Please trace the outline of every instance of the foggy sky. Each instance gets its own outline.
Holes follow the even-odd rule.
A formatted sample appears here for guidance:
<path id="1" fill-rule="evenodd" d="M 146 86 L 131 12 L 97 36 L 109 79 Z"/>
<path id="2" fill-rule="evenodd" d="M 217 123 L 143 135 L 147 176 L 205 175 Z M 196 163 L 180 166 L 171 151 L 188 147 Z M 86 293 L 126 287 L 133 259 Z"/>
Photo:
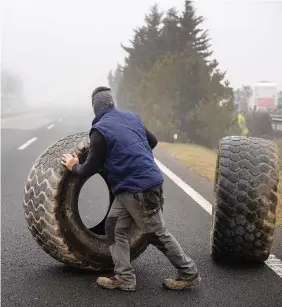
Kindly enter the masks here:
<path id="1" fill-rule="evenodd" d="M 133 29 L 143 24 L 144 15 L 155 2 L 150 0 L 135 1 L 125 0 L 105 0 L 101 1 L 83 0 L 4 0 L 4 23 L 2 33 L 2 66 L 20 74 L 24 81 L 26 97 L 29 104 L 44 104 L 90 103 L 91 92 L 96 86 L 107 84 L 107 75 L 109 70 L 116 67 L 117 61 L 122 64 L 125 54 L 119 44 L 127 45 L 133 34 Z M 258 81 L 265 80 L 276 82 L 282 90 L 282 1 L 253 1 L 249 0 L 241 1 L 200 0 L 195 2 L 199 14 L 205 17 L 204 27 L 209 30 L 214 55 L 220 63 L 220 68 L 227 71 L 227 76 L 233 86 L 238 87 L 244 84 L 252 84 Z M 183 8 L 184 0 L 162 0 L 156 1 L 164 10 L 174 6 L 179 10 Z"/>

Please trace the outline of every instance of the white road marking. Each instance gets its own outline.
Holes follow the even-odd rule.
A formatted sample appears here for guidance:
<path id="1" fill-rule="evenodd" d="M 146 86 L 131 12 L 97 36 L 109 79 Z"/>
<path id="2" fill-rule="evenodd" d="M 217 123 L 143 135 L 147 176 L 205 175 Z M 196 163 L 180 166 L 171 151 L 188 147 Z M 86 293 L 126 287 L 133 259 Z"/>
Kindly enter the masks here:
<path id="1" fill-rule="evenodd" d="M 275 272 L 276 272 L 277 275 L 282 278 L 282 261 L 275 256 L 276 255 L 271 254 L 267 260 L 264 262 Z"/>
<path id="2" fill-rule="evenodd" d="M 34 137 L 32 138 L 25 143 L 23 144 L 19 147 L 18 146 L 18 150 L 23 150 L 29 146 L 30 145 L 37 140 L 37 137 Z"/>
<path id="3" fill-rule="evenodd" d="M 212 213 L 212 204 L 209 202 L 191 187 L 159 161 L 155 159 L 156 162 L 159 167 L 164 174 L 168 177 L 178 186 L 189 196 L 205 210 L 211 215 Z M 282 277 L 282 261 L 272 254 L 270 254 L 269 258 L 265 262 L 281 279 Z"/>
<path id="4" fill-rule="evenodd" d="M 210 214 L 212 214 L 212 205 L 196 191 L 175 174 L 159 161 L 155 159 L 160 169 L 176 184 L 187 194 L 195 201 L 205 210 Z"/>
<path id="5" fill-rule="evenodd" d="M 48 126 L 47 129 L 49 130 L 53 128 L 54 126 L 54 124 L 52 124 Z"/>
<path id="6" fill-rule="evenodd" d="M 62 122 L 63 119 L 61 117 L 58 121 L 58 122 Z"/>

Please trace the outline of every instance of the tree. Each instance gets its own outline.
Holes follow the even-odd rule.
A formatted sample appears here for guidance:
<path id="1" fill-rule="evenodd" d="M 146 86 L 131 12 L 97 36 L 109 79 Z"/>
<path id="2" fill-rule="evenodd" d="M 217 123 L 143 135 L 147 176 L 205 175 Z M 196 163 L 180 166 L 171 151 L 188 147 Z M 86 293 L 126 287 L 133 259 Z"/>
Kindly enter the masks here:
<path id="1" fill-rule="evenodd" d="M 110 71 L 108 75 L 108 84 L 111 89 L 113 96 L 114 100 L 117 101 L 117 94 L 122 80 L 123 72 L 122 68 L 120 64 L 118 64 L 116 69 L 113 75 L 112 71 Z"/>
<path id="2" fill-rule="evenodd" d="M 211 73 L 210 68 L 202 57 L 197 52 L 192 45 L 188 45 L 183 52 L 167 55 L 158 60 L 152 69 L 148 72 L 144 74 L 138 90 L 138 103 L 140 107 L 140 114 L 148 126 L 157 134 L 160 139 L 171 140 L 174 133 L 178 133 L 182 139 L 200 143 L 210 147 L 214 146 L 218 140 L 228 129 L 233 110 L 232 91 L 226 82 L 223 81 L 225 74 L 216 70 Z"/>
<path id="3" fill-rule="evenodd" d="M 22 93 L 22 82 L 19 76 L 15 75 L 10 72 L 6 70 L 1 70 L 1 94 L 8 96 L 6 95 L 20 96 Z"/>
<path id="4" fill-rule="evenodd" d="M 176 52 L 181 52 L 189 45 L 210 65 L 211 71 L 215 69 L 218 64 L 217 61 L 208 62 L 207 58 L 213 53 L 209 50 L 209 40 L 207 32 L 201 29 L 200 26 L 203 21 L 203 17 L 197 17 L 191 1 L 185 1 L 185 7 L 180 16 L 176 9 L 172 8 L 167 11 L 165 15 L 159 9 L 157 5 L 152 6 L 149 12 L 145 17 L 145 25 L 134 30 L 134 36 L 129 47 L 121 46 L 129 54 L 125 59 L 125 65 L 123 75 L 123 79 L 119 87 L 117 94 L 117 98 L 120 106 L 137 111 L 139 107 L 135 98 L 136 88 L 139 84 L 142 77 L 143 73 L 151 69 L 159 58 L 167 54 L 172 54 Z"/>
<path id="5" fill-rule="evenodd" d="M 179 14 L 175 8 L 171 8 L 164 14 L 160 12 L 157 5 L 153 6 L 145 17 L 145 24 L 135 30 L 133 38 L 129 47 L 122 46 L 127 53 L 119 84 L 117 88 L 117 99 L 120 107 L 140 113 L 147 126 L 157 133 L 160 139 L 171 140 L 173 133 L 178 133 L 182 140 L 188 140 L 212 147 L 217 142 L 218 138 L 228 132 L 233 111 L 232 90 L 225 78 L 225 73 L 219 70 L 217 60 L 211 58 L 210 42 L 207 31 L 201 28 L 203 17 L 197 16 L 191 1 L 185 1 L 184 10 Z M 111 74 L 109 80 L 117 79 Z"/>
<path id="6" fill-rule="evenodd" d="M 134 32 L 134 36 L 131 42 L 132 47 L 126 47 L 122 45 L 122 47 L 128 54 L 125 60 L 125 66 L 124 66 L 122 79 L 117 94 L 117 98 L 118 102 L 121 107 L 133 110 L 137 110 L 136 102 L 136 98 L 134 94 L 135 90 L 139 83 L 143 72 L 151 68 L 154 64 L 158 57 L 162 54 L 163 50 L 160 37 L 162 14 L 159 10 L 158 6 L 154 5 L 145 17 L 145 25 L 136 29 Z"/>
<path id="7" fill-rule="evenodd" d="M 168 55 L 157 61 L 156 63 L 150 71 L 144 73 L 141 81 L 136 91 L 137 101 L 139 108 L 139 112 L 146 125 L 156 133 L 161 140 L 171 140 L 172 133 L 180 132 L 178 123 L 175 117 L 175 97 L 173 93 L 175 93 L 175 86 L 176 82 L 171 82 L 170 78 L 175 74 L 177 55 L 168 56 Z"/>
<path id="8" fill-rule="evenodd" d="M 161 32 L 162 39 L 163 43 L 163 47 L 166 53 L 172 53 L 176 52 L 180 49 L 179 45 L 180 29 L 180 17 L 179 19 L 178 13 L 175 8 L 172 8 L 167 11 L 166 15 L 162 21 L 163 25 Z"/>
<path id="9" fill-rule="evenodd" d="M 184 50 L 186 43 L 192 43 L 193 47 L 205 60 L 213 54 L 209 49 L 210 47 L 208 35 L 208 31 L 206 29 L 205 31 L 199 27 L 203 22 L 204 20 L 202 16 L 197 16 L 196 18 L 195 10 L 192 4 L 192 1 L 185 0 L 185 7 L 180 20 L 181 29 L 180 34 L 180 50 Z"/>
<path id="10" fill-rule="evenodd" d="M 23 91 L 23 85 L 22 80 L 19 75 L 17 75 L 5 69 L 1 69 L 1 106 L 2 112 L 5 112 L 6 110 L 22 108 L 25 105 Z"/>
<path id="11" fill-rule="evenodd" d="M 112 69 L 108 74 L 107 81 L 108 79 L 108 85 L 111 89 L 114 85 L 114 77 L 112 73 Z"/>

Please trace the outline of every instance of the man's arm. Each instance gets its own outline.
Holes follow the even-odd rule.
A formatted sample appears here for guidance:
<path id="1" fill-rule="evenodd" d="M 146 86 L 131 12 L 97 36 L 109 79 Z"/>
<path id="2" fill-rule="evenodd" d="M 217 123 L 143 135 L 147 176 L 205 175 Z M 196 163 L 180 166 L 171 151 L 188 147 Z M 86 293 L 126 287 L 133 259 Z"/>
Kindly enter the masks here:
<path id="1" fill-rule="evenodd" d="M 152 150 L 153 149 L 154 149 L 158 143 L 158 141 L 155 135 L 153 134 L 145 127 L 145 130 L 148 142 Z"/>
<path id="2" fill-rule="evenodd" d="M 90 137 L 90 148 L 86 161 L 82 164 L 77 164 L 73 166 L 72 171 L 73 174 L 82 177 L 88 177 L 94 175 L 99 169 L 103 168 L 105 161 L 107 153 L 107 143 L 105 138 L 104 137 L 98 130 L 94 129 L 91 134 Z"/>

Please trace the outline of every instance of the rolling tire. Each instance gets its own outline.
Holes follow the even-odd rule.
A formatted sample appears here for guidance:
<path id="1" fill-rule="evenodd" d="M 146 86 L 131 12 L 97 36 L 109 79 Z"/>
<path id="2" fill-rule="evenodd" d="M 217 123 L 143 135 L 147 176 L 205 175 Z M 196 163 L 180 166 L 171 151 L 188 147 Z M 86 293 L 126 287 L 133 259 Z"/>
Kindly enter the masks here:
<path id="1" fill-rule="evenodd" d="M 212 212 L 211 253 L 213 259 L 217 261 L 246 262 L 263 262 L 269 257 L 270 251 L 272 245 L 276 219 L 276 208 L 278 200 L 279 166 L 278 153 L 278 149 L 276 144 L 269 140 L 254 138 L 232 136 L 223 138 L 220 142 L 218 150 L 215 181 L 214 186 L 214 202 Z"/>
<path id="2" fill-rule="evenodd" d="M 113 264 L 105 234 L 105 217 L 101 223 L 93 228 L 89 229 L 84 225 L 79 215 L 78 208 L 78 199 L 80 191 L 83 185 L 87 180 L 72 175 L 61 163 L 61 158 L 63 153 L 70 153 L 77 152 L 81 164 L 85 160 L 89 149 L 89 138 L 87 133 L 78 133 L 59 140 L 48 148 L 40 155 L 31 169 L 24 190 L 24 197 L 23 204 L 25 217 L 30 231 L 35 240 L 42 248 L 47 253 L 55 259 L 69 266 L 97 271 L 105 271 L 113 269 Z M 148 243 L 145 237 L 138 228 L 133 226 L 129 230 L 128 234 L 131 256 L 131 260 L 135 259 L 144 252 L 148 245 Z M 114 199 L 109 189 L 109 210 Z M 100 175 L 105 179 L 102 169 Z"/>

